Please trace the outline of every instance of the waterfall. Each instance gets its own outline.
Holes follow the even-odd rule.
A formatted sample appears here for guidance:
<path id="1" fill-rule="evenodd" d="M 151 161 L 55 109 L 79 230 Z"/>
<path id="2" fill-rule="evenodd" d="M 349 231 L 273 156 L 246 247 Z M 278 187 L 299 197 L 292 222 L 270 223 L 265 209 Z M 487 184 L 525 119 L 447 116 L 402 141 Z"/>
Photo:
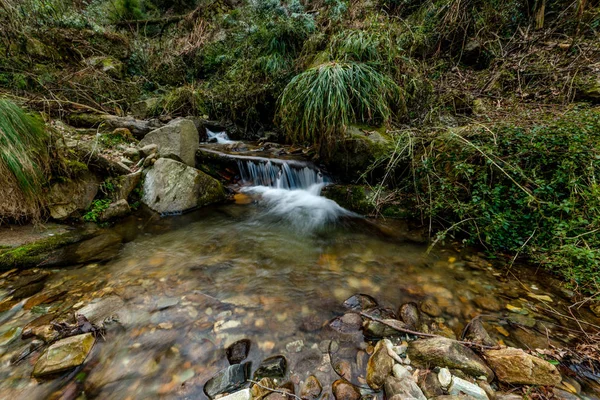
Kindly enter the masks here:
<path id="1" fill-rule="evenodd" d="M 206 129 L 207 135 L 209 141 L 216 141 L 216 143 L 223 144 L 228 144 L 235 143 L 235 141 L 230 140 L 226 132 L 215 132 L 211 131 L 208 129 Z"/>
<path id="2" fill-rule="evenodd" d="M 298 189 L 308 189 L 317 185 L 321 187 L 328 181 L 326 177 L 321 171 L 306 164 L 298 162 L 287 162 L 283 160 L 276 160 L 279 162 L 273 162 L 272 160 L 252 159 L 243 160 L 237 159 L 238 166 L 242 180 L 245 185 L 262 186 L 273 188 L 293 190 Z"/>

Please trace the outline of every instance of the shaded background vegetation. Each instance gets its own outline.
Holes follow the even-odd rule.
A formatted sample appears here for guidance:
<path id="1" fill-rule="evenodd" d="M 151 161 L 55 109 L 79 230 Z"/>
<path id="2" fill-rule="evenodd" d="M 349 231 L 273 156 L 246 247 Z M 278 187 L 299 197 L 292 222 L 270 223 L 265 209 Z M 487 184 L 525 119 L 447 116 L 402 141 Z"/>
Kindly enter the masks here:
<path id="1" fill-rule="evenodd" d="M 58 116 L 82 112 L 128 113 L 138 100 L 151 99 L 151 116 L 194 115 L 236 123 L 243 138 L 255 138 L 275 129 L 282 140 L 316 147 L 318 156 L 333 170 L 340 165 L 335 155 L 352 149 L 351 158 L 368 160 L 364 165 L 348 167 L 339 178 L 366 185 L 372 195 L 364 200 L 375 213 L 416 218 L 431 229 L 434 241 L 450 236 L 483 246 L 492 254 L 508 252 L 513 256 L 527 256 L 564 276 L 570 282 L 597 291 L 600 257 L 597 194 L 600 85 L 600 3 L 594 0 L 157 0 L 0 0 L 0 87 L 8 96 L 28 106 Z M 357 135 L 367 143 L 376 131 L 380 140 L 376 151 L 357 143 Z"/>

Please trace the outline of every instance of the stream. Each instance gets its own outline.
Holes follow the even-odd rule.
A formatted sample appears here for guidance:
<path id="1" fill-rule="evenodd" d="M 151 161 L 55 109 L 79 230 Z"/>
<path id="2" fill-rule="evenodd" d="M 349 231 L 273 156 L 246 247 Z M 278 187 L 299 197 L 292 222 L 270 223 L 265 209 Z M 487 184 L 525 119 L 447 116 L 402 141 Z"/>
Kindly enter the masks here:
<path id="1" fill-rule="evenodd" d="M 452 246 L 438 247 L 427 254 L 427 246 L 410 240 L 406 226 L 400 221 L 363 219 L 318 194 L 328 178 L 315 168 L 286 162 L 240 160 L 242 187 L 234 203 L 206 208 L 180 216 L 162 218 L 141 214 L 128 217 L 110 230 L 126 239 L 117 255 L 106 262 L 51 270 L 40 293 L 57 294 L 45 303 L 26 308 L 26 298 L 13 308 L 0 313 L 0 338 L 47 314 L 72 320 L 74 310 L 109 299 L 111 318 L 105 322 L 106 329 L 82 367 L 48 379 L 31 378 L 36 352 L 15 363 L 15 359 L 34 339 L 8 339 L 0 349 L 0 399 L 41 399 L 84 390 L 88 399 L 186 398 L 205 399 L 204 383 L 229 364 L 224 349 L 243 338 L 250 341 L 249 359 L 254 370 L 268 356 L 283 355 L 287 360 L 289 380 L 295 385 L 313 373 L 318 377 L 326 394 L 344 366 L 350 364 L 352 379 L 360 384 L 366 353 L 364 338 L 349 338 L 330 326 L 330 320 L 347 312 L 341 304 L 352 295 L 364 292 L 395 312 L 405 302 L 416 302 L 440 332 L 459 337 L 467 322 L 483 313 L 485 326 L 492 337 L 503 344 L 528 349 L 570 344 L 583 335 L 574 317 L 595 325 L 600 323 L 586 308 L 569 310 L 571 293 L 551 278 L 523 265 L 509 266 L 510 260 L 496 260 L 493 265 L 473 250 L 456 250 Z"/>

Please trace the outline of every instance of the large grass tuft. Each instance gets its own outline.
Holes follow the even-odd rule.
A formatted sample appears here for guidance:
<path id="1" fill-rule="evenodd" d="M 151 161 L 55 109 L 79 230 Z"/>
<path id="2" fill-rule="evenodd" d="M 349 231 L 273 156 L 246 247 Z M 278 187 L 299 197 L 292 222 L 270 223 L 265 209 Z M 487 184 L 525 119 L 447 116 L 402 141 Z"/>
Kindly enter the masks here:
<path id="1" fill-rule="evenodd" d="M 48 137 L 44 128 L 43 122 L 27 114 L 19 107 L 11 101 L 0 99 L 0 183 L 2 187 L 0 194 L 0 216 L 4 217 L 17 218 L 38 214 L 42 188 L 45 180 L 44 176 L 49 164 L 49 157 L 47 151 L 47 145 Z"/>
<path id="2" fill-rule="evenodd" d="M 345 63 L 331 62 L 309 69 L 293 78 L 284 90 L 279 100 L 279 123 L 292 141 L 301 143 L 306 142 L 314 144 L 321 152 L 327 154 L 343 138 L 348 126 L 355 123 L 378 126 L 389 122 L 397 109 L 404 106 L 403 91 L 393 80 L 377 71 L 369 65 L 351 62 Z"/>

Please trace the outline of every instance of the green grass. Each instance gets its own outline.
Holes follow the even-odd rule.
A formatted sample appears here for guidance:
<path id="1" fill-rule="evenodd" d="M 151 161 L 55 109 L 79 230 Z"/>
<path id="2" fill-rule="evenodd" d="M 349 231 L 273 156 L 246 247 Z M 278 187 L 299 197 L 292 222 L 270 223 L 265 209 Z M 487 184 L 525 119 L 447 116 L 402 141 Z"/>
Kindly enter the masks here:
<path id="1" fill-rule="evenodd" d="M 25 113 L 22 109 L 12 102 L 4 99 L 0 99 L 0 170 L 14 176 L 20 190 L 28 196 L 36 196 L 40 194 L 44 179 L 44 171 L 48 165 L 48 157 L 46 147 L 48 137 L 44 128 L 43 122 Z"/>
<path id="2" fill-rule="evenodd" d="M 319 150 L 327 152 L 334 148 L 344 136 L 347 128 L 350 124 L 358 123 L 376 126 L 390 122 L 396 111 L 404 107 L 403 91 L 393 80 L 366 64 L 350 62 L 331 62 L 309 69 L 293 78 L 285 88 L 279 100 L 279 119 L 280 125 L 294 143 L 313 143 Z"/>

